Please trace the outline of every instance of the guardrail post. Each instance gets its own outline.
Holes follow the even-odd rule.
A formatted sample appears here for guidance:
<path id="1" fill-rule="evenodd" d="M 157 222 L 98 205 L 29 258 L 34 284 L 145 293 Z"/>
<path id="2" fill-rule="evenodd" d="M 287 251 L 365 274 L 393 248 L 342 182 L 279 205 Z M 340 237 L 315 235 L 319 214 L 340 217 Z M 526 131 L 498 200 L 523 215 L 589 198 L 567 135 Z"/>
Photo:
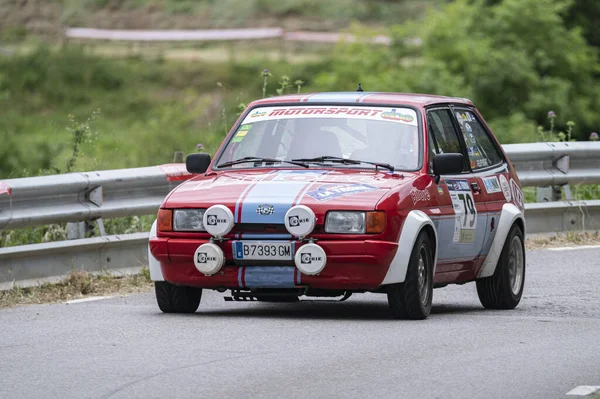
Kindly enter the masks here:
<path id="1" fill-rule="evenodd" d="M 559 201 L 562 196 L 561 186 L 552 186 L 548 187 L 536 187 L 536 202 L 548 202 Z"/>
<path id="2" fill-rule="evenodd" d="M 66 230 L 67 228 L 67 239 L 71 240 L 76 239 L 85 238 L 85 222 L 70 222 L 72 223 L 67 223 Z"/>

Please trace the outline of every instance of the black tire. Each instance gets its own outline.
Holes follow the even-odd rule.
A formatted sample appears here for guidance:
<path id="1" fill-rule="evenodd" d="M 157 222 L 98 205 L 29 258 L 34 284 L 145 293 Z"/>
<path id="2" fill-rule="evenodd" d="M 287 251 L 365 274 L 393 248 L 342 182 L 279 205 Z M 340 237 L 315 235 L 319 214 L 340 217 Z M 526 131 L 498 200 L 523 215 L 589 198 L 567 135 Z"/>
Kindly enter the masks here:
<path id="1" fill-rule="evenodd" d="M 523 231 L 516 223 L 511 229 L 504 245 L 494 273 L 492 276 L 476 280 L 477 292 L 481 303 L 485 308 L 492 309 L 514 309 L 519 303 L 522 296 L 525 280 L 526 262 Z"/>
<path id="2" fill-rule="evenodd" d="M 422 231 L 419 235 L 412 250 L 407 271 L 406 279 L 403 283 L 391 284 L 387 290 L 388 301 L 392 314 L 395 318 L 405 318 L 419 320 L 427 319 L 431 311 L 433 288 L 433 284 L 434 252 L 431 240 L 426 231 Z M 420 276 L 424 279 L 420 282 Z"/>
<path id="3" fill-rule="evenodd" d="M 177 286 L 167 282 L 161 281 L 154 282 L 155 288 L 155 292 L 158 305 L 161 311 L 165 313 L 194 313 L 198 308 L 201 299 L 202 289 L 193 287 L 181 286 Z"/>

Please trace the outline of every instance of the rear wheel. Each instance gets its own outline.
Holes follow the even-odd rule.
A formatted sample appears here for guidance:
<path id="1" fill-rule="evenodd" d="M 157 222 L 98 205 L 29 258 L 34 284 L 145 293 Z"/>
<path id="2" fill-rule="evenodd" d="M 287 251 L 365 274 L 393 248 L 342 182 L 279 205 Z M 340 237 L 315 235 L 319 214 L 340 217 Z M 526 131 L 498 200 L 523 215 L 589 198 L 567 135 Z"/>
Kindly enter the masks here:
<path id="1" fill-rule="evenodd" d="M 525 267 L 526 263 L 523 233 L 521 229 L 518 225 L 514 225 L 511 229 L 505 243 L 495 271 L 493 275 L 476 281 L 477 290 L 480 301 L 485 308 L 494 309 L 512 309 L 516 307 L 520 301 L 522 296 L 525 278 Z"/>
<path id="2" fill-rule="evenodd" d="M 396 318 L 423 319 L 428 317 L 430 313 L 432 304 L 433 282 L 434 252 L 430 237 L 425 231 L 422 231 L 418 237 L 410 257 L 406 278 L 404 282 L 390 285 L 388 288 L 388 302 L 393 315 Z"/>
<path id="3" fill-rule="evenodd" d="M 157 281 L 154 283 L 155 287 L 155 292 L 158 305 L 161 311 L 165 313 L 194 313 L 198 308 L 201 299 L 202 289 L 193 287 L 181 286 L 177 286 L 167 282 L 161 281 Z"/>

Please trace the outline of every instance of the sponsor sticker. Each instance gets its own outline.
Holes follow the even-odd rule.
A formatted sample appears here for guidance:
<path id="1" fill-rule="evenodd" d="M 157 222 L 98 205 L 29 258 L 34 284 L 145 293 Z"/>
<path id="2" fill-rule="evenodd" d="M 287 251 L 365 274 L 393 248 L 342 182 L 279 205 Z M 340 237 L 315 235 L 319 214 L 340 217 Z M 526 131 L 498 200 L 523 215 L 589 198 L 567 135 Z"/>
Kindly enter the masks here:
<path id="1" fill-rule="evenodd" d="M 505 176 L 501 174 L 502 175 L 499 175 L 500 186 L 507 202 L 511 202 L 512 197 L 511 192 L 511 190 L 508 182 Z"/>
<path id="2" fill-rule="evenodd" d="M 196 259 L 197 263 L 201 263 L 216 262 L 216 260 L 217 260 L 215 256 L 210 256 L 205 252 L 199 252 L 197 253 L 197 257 Z"/>
<path id="3" fill-rule="evenodd" d="M 256 211 L 257 213 L 258 214 L 267 216 L 275 213 L 275 209 L 273 205 L 267 204 L 263 204 L 258 206 Z"/>
<path id="4" fill-rule="evenodd" d="M 487 193 L 489 194 L 498 193 L 502 191 L 502 189 L 499 182 L 497 177 L 495 176 L 491 176 L 489 177 L 485 177 L 482 179 Z"/>
<path id="5" fill-rule="evenodd" d="M 264 111 L 257 110 L 255 111 L 248 116 L 251 118 L 255 118 L 262 117 L 268 114 L 266 113 L 268 112 Z"/>
<path id="6" fill-rule="evenodd" d="M 238 131 L 232 140 L 234 143 L 240 142 L 244 139 L 248 132 L 248 130 L 242 130 Z"/>
<path id="7" fill-rule="evenodd" d="M 323 261 L 323 257 L 318 255 L 319 254 L 314 254 L 307 252 L 301 254 L 301 264 L 311 264 L 314 262 L 321 262 Z"/>
<path id="8" fill-rule="evenodd" d="M 468 133 L 472 133 L 473 130 L 469 123 L 465 123 L 465 129 Z"/>
<path id="9" fill-rule="evenodd" d="M 305 217 L 305 218 L 300 217 L 299 215 L 293 215 L 288 217 L 288 222 L 291 227 L 297 227 L 301 225 L 302 224 L 311 222 L 310 221 L 310 219 Z"/>
<path id="10" fill-rule="evenodd" d="M 453 242 L 458 243 L 473 243 L 476 235 L 477 219 L 477 212 L 473 195 L 467 180 L 446 180 L 455 214 L 455 225 L 453 237 Z"/>
<path id="11" fill-rule="evenodd" d="M 480 156 L 480 154 L 479 150 L 477 146 L 471 146 L 473 147 L 468 147 L 468 155 L 471 156 Z"/>
<path id="12" fill-rule="evenodd" d="M 484 167 L 488 166 L 488 163 L 487 159 L 483 158 L 485 159 L 481 159 L 477 160 L 477 166 L 480 167 Z"/>
<path id="13" fill-rule="evenodd" d="M 352 185 L 348 184 L 332 184 L 321 186 L 315 190 L 309 192 L 306 194 L 319 201 L 326 201 L 344 196 L 357 194 L 377 190 L 377 187 L 363 184 L 356 184 Z"/>
<path id="14" fill-rule="evenodd" d="M 511 177 L 510 182 L 511 189 L 515 204 L 521 209 L 524 209 L 524 194 L 515 181 Z"/>
<path id="15" fill-rule="evenodd" d="M 409 123 L 413 121 L 414 119 L 412 115 L 407 114 L 403 114 L 399 112 L 396 111 L 396 109 L 392 109 L 391 111 L 387 112 L 383 112 L 381 115 L 382 118 L 385 119 L 403 122 L 405 123 Z"/>
<path id="16" fill-rule="evenodd" d="M 428 190 L 419 190 L 415 188 L 414 187 L 411 191 L 411 196 L 413 201 L 413 205 L 416 205 L 417 202 L 424 201 L 429 201 L 431 198 Z"/>
<path id="17" fill-rule="evenodd" d="M 216 215 L 212 214 L 208 214 L 210 215 L 207 215 L 207 225 L 212 226 L 217 226 L 218 224 L 222 224 L 227 223 L 227 219 L 221 218 L 220 218 Z"/>

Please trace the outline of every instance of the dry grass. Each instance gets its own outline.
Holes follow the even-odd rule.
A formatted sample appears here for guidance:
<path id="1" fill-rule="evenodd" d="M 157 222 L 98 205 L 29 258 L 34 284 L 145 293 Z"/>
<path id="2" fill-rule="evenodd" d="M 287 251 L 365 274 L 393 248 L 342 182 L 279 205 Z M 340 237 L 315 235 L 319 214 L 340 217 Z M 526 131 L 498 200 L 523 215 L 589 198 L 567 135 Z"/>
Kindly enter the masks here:
<path id="1" fill-rule="evenodd" d="M 526 248 L 530 250 L 535 249 L 539 249 L 570 246 L 587 245 L 600 245 L 600 232 L 596 231 L 597 232 L 569 232 L 550 235 L 542 235 L 530 237 L 526 239 Z"/>
<path id="2" fill-rule="evenodd" d="M 122 276 L 115 276 L 107 274 L 95 275 L 85 271 L 74 271 L 60 283 L 47 283 L 33 287 L 15 287 L 7 291 L 0 291 L 0 308 L 18 305 L 62 302 L 93 295 L 98 296 L 121 295 L 148 292 L 152 289 L 152 285 L 148 269 L 143 269 L 141 274 Z"/>

